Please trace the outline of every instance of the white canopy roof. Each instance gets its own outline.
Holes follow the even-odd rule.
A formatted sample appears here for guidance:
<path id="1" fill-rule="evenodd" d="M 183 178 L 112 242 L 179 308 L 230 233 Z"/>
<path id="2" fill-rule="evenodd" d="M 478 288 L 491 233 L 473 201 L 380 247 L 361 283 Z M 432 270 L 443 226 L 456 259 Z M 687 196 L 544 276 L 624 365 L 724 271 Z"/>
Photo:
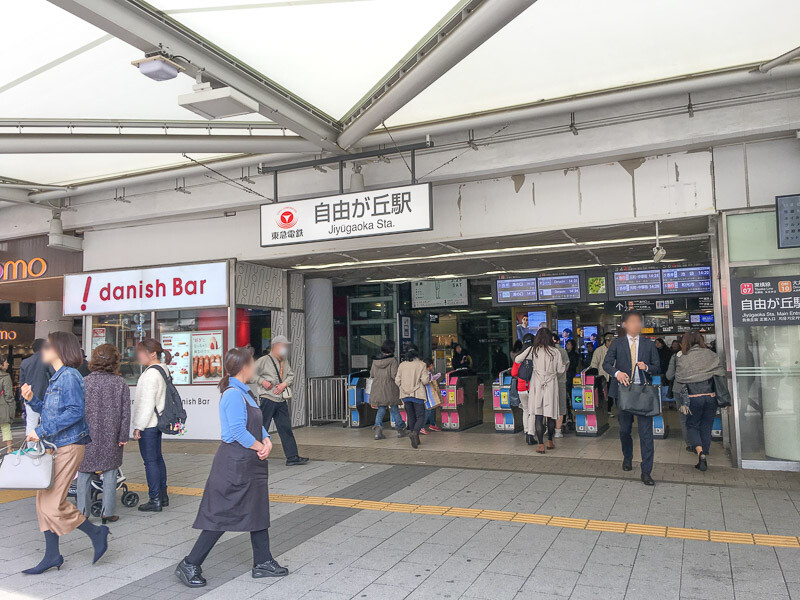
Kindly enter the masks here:
<path id="1" fill-rule="evenodd" d="M 793 0 L 649 0 L 539 0 L 387 120 L 389 127 L 513 106 L 766 61 L 797 46 L 796 24 L 800 21 L 800 3 Z M 336 121 L 345 117 L 376 84 L 463 3 L 447 0 L 154 0 L 155 6 L 187 28 Z M 140 75 L 130 62 L 143 56 L 141 51 L 45 0 L 6 1 L 0 8 L 0 51 L 4 57 L 0 73 L 0 134 L 33 131 L 14 126 L 13 120 L 45 119 L 144 120 L 163 122 L 197 120 L 197 116 L 177 104 L 176 96 L 192 92 L 193 78 L 185 75 L 158 83 Z M 0 179 L 51 184 L 84 181 L 185 163 L 188 159 L 176 154 L 0 154 Z M 242 130 L 225 132 L 249 135 L 245 123 L 266 124 L 268 118 L 255 113 L 242 118 Z M 120 128 L 83 130 L 78 122 L 73 132 L 118 133 Z M 66 132 L 64 127 L 35 129 L 37 133 Z M 202 122 L 195 129 L 180 133 L 209 133 Z"/>

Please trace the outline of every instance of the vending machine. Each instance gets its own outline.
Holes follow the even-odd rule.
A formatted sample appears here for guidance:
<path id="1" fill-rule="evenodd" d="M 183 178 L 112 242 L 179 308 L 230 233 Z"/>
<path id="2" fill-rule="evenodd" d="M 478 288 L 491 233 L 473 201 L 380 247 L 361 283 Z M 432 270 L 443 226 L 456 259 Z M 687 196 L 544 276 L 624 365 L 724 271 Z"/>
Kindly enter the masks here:
<path id="1" fill-rule="evenodd" d="M 369 372 L 365 370 L 352 372 L 348 378 L 348 385 L 347 396 L 349 416 L 349 426 L 352 428 L 359 428 L 373 425 L 376 415 L 376 410 L 371 407 L 369 403 L 369 399 L 366 393 L 366 384 Z"/>
<path id="2" fill-rule="evenodd" d="M 458 369 L 445 374 L 444 381 L 439 385 L 442 396 L 441 413 L 441 428 L 446 431 L 462 431 L 482 423 L 482 416 L 478 392 L 479 388 L 477 375 L 467 375 L 466 369 Z"/>
<path id="3" fill-rule="evenodd" d="M 588 369 L 573 377 L 572 404 L 575 419 L 576 435 L 596 437 L 601 435 L 609 428 L 607 404 L 604 393 L 604 385 L 601 378 L 593 374 L 587 374 Z"/>
<path id="4" fill-rule="evenodd" d="M 512 382 L 516 381 L 511 376 L 510 369 L 500 372 L 498 379 L 492 384 L 492 396 L 495 424 L 495 432 L 504 433 L 515 433 L 523 430 L 522 411 L 518 406 L 510 406 L 510 396 Z"/>

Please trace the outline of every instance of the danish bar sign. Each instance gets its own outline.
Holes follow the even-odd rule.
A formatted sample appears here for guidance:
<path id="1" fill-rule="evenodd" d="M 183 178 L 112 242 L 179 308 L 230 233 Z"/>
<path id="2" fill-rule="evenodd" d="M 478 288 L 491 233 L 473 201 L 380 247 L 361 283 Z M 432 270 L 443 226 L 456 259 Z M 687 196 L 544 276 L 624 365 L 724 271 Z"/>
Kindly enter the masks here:
<path id="1" fill-rule="evenodd" d="M 70 275 L 64 276 L 64 315 L 108 314 L 160 310 L 226 306 L 228 302 L 228 270 L 226 262 L 211 263 Z"/>
<path id="2" fill-rule="evenodd" d="M 430 184 L 418 184 L 407 186 L 280 203 L 261 205 L 261 247 L 344 239 L 360 237 L 428 230 L 433 229 L 432 212 L 432 193 Z"/>

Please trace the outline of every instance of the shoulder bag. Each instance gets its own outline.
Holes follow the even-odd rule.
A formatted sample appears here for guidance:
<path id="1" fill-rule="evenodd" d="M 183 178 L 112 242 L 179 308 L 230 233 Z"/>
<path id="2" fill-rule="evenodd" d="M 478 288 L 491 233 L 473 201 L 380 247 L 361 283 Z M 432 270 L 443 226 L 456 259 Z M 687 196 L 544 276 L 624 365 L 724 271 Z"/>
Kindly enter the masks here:
<path id="1" fill-rule="evenodd" d="M 0 489 L 9 490 L 43 490 L 50 489 L 54 482 L 54 459 L 57 449 L 55 445 L 44 440 L 40 440 L 32 448 L 27 448 L 25 441 L 16 452 L 5 454 L 0 462 Z M 47 453 L 48 447 L 52 449 L 52 453 Z"/>
<path id="2" fill-rule="evenodd" d="M 279 384 L 284 382 L 280 374 L 280 370 L 279 366 L 275 361 L 270 353 L 269 357 L 275 369 L 276 377 L 278 378 Z M 291 390 L 287 385 L 284 389 L 281 395 L 282 400 L 286 400 L 292 398 Z M 370 393 L 371 391 L 371 383 L 370 385 Z"/>
<path id="3" fill-rule="evenodd" d="M 660 387 L 656 385 L 652 384 L 652 377 L 645 373 L 643 378 L 645 383 L 632 383 L 627 386 L 619 385 L 618 398 L 618 404 L 620 409 L 631 413 L 635 415 L 649 417 L 661 414 L 661 404 Z"/>
<path id="4" fill-rule="evenodd" d="M 521 362 L 518 372 L 518 378 L 524 380 L 522 381 L 530 382 L 532 378 L 534 369 L 533 366 L 533 361 L 531 357 L 533 351 L 529 348 L 527 351 L 527 355 L 525 359 Z"/>

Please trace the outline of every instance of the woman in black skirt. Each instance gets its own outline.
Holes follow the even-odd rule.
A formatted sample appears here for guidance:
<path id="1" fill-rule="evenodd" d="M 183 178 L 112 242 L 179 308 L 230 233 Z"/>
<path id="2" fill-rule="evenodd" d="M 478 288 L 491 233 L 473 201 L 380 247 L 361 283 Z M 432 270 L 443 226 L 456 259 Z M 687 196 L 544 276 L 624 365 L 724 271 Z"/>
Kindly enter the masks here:
<path id="1" fill-rule="evenodd" d="M 261 411 L 247 384 L 255 374 L 252 348 L 234 348 L 226 353 L 224 364 L 226 373 L 219 386 L 223 393 L 220 402 L 220 415 L 222 443 L 216 453 L 193 528 L 202 530 L 191 552 L 177 566 L 175 572 L 180 581 L 190 587 L 202 587 L 206 585 L 201 566 L 215 544 L 225 531 L 250 532 L 253 551 L 252 578 L 281 577 L 288 574 L 288 570 L 277 563 L 270 553 L 268 529 L 270 524 L 267 458 L 272 448 L 269 436 L 262 424 L 263 419 Z"/>

